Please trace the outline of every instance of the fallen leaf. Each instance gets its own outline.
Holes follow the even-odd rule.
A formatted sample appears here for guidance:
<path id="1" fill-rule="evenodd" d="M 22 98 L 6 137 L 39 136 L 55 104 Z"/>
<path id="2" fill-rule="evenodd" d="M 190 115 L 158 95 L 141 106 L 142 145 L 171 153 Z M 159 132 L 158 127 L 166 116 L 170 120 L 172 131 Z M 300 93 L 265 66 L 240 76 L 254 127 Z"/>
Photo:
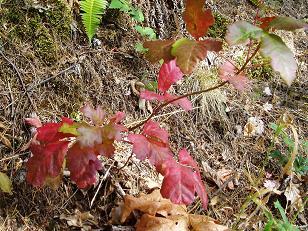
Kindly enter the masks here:
<path id="1" fill-rule="evenodd" d="M 172 231 L 189 231 L 188 226 L 188 219 L 186 216 L 178 215 L 172 216 L 168 216 L 168 218 L 161 217 L 157 217 L 146 214 L 144 214 L 141 218 L 139 222 L 136 227 L 136 231 L 167 231 L 165 230 Z"/>
<path id="2" fill-rule="evenodd" d="M 0 141 L 7 147 L 11 149 L 12 149 L 12 146 L 10 141 L 8 141 L 10 140 L 6 138 L 5 135 L 4 135 L 0 133 Z"/>
<path id="3" fill-rule="evenodd" d="M 0 190 L 1 190 L 6 193 L 12 194 L 12 184 L 10 178 L 5 174 L 1 172 L 0 173 Z"/>
<path id="4" fill-rule="evenodd" d="M 192 228 L 192 230 L 197 231 L 227 231 L 229 230 L 228 227 L 221 225 L 219 225 L 217 221 L 210 217 L 202 215 L 196 215 L 190 214 L 189 217 L 189 221 Z"/>
<path id="5" fill-rule="evenodd" d="M 134 197 L 130 195 L 126 195 L 124 198 L 124 205 L 121 218 L 121 223 L 125 222 L 128 217 L 134 210 L 138 210 L 144 213 L 154 216 L 158 214 L 165 216 L 170 215 L 181 215 L 186 214 L 186 208 L 185 206 L 173 204 L 169 199 L 164 199 L 161 195 L 159 190 L 155 190 L 150 194 L 146 195 L 142 194 L 139 198 Z"/>
<path id="6" fill-rule="evenodd" d="M 228 170 L 228 169 L 223 168 L 220 170 L 218 170 L 216 174 L 217 178 L 217 182 L 219 187 L 222 187 L 225 182 L 230 181 L 227 184 L 229 189 L 233 190 L 234 189 L 234 185 L 231 179 L 233 176 L 233 172 L 232 170 Z"/>
<path id="7" fill-rule="evenodd" d="M 94 221 L 94 216 L 89 213 L 91 212 L 81 212 L 77 209 L 76 208 L 75 213 L 76 214 L 70 215 L 61 214 L 60 217 L 61 220 L 66 220 L 68 225 L 71 226 L 75 227 L 79 227 L 87 230 L 91 230 L 91 227 L 88 226 L 90 225 L 86 225 L 86 222 L 96 223 Z"/>
<path id="8" fill-rule="evenodd" d="M 225 226 L 219 225 L 217 221 L 207 216 L 188 214 L 185 206 L 173 204 L 169 199 L 163 199 L 158 189 L 147 195 L 142 194 L 140 197 L 136 198 L 129 195 L 125 195 L 124 202 L 112 210 L 112 217 L 111 224 L 120 224 L 124 222 L 128 222 L 127 219 L 133 212 L 137 210 L 142 213 L 141 219 L 137 221 L 136 228 L 137 231 L 186 231 L 190 230 L 199 231 L 203 230 L 214 231 L 226 231 L 229 229 Z M 182 157 L 182 161 L 187 163 L 191 162 L 186 157 L 185 161 Z"/>

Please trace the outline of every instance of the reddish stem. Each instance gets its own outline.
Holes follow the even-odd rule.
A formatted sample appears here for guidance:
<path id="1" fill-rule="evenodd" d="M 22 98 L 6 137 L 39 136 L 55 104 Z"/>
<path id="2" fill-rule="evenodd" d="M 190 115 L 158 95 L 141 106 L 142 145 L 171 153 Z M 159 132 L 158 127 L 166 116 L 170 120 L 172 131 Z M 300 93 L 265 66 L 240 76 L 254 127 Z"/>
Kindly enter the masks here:
<path id="1" fill-rule="evenodd" d="M 188 93 L 171 100 L 167 101 L 166 102 L 161 104 L 154 108 L 152 113 L 151 114 L 145 121 L 141 122 L 138 124 L 128 129 L 130 131 L 132 131 L 136 129 L 141 126 L 147 122 L 153 117 L 163 108 L 171 103 L 183 98 L 199 94 L 211 91 L 221 87 L 227 83 L 229 82 L 227 81 L 225 81 L 213 87 L 206 89 L 194 92 Z"/>
<path id="2" fill-rule="evenodd" d="M 185 94 L 174 99 L 167 101 L 166 102 L 159 105 L 154 108 L 152 113 L 151 114 L 147 119 L 132 127 L 128 128 L 129 131 L 132 131 L 140 127 L 147 122 L 152 118 L 163 108 L 171 103 L 183 98 L 208 92 L 219 88 L 223 86 L 228 83 L 228 81 L 224 81 L 224 82 L 210 88 Z M 246 67 L 251 60 L 256 54 L 259 51 L 261 44 L 258 44 L 257 48 L 256 49 L 253 53 L 246 61 L 241 68 L 237 71 L 235 75 L 237 75 L 241 73 Z"/>

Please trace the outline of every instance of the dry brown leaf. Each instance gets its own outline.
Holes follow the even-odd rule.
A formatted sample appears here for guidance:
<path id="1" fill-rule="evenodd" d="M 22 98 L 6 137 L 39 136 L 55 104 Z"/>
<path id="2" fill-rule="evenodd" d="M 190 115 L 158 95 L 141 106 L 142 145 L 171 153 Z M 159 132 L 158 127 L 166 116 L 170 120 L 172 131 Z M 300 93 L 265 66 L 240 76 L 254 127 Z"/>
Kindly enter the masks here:
<path id="1" fill-rule="evenodd" d="M 207 216 L 188 214 L 185 206 L 177 205 L 170 202 L 170 200 L 162 198 L 162 197 L 158 189 L 147 195 L 141 195 L 138 199 L 132 196 L 126 195 L 124 199 L 124 203 L 121 203 L 119 207 L 113 209 L 111 224 L 119 224 L 124 223 L 134 210 L 138 210 L 143 213 L 136 225 L 136 231 L 186 231 L 190 230 L 199 231 L 207 230 L 208 231 L 225 231 L 230 230 L 225 226 L 219 225 L 217 221 Z"/>
<path id="2" fill-rule="evenodd" d="M 0 133 L 0 141 L 7 147 L 11 149 L 12 147 L 11 143 L 4 135 Z"/>
<path id="3" fill-rule="evenodd" d="M 61 220 L 66 220 L 68 225 L 70 226 L 83 228 L 83 230 L 91 230 L 91 227 L 85 223 L 91 221 L 91 223 L 95 224 L 93 215 L 90 214 L 90 212 L 81 212 L 77 209 L 76 208 L 75 213 L 76 214 L 70 215 L 61 214 L 60 217 Z"/>
<path id="4" fill-rule="evenodd" d="M 210 217 L 202 215 L 196 215 L 190 214 L 189 217 L 189 221 L 192 228 L 191 230 L 196 231 L 227 231 L 229 230 L 228 227 L 221 225 L 219 225 L 217 221 Z"/>
<path id="5" fill-rule="evenodd" d="M 216 176 L 217 174 L 217 182 L 219 187 L 222 187 L 225 182 L 228 181 L 230 181 L 227 184 L 229 189 L 233 190 L 234 189 L 234 185 L 232 179 L 231 179 L 233 176 L 233 172 L 232 170 L 228 170 L 224 168 L 221 168 L 223 169 L 217 171 Z"/>
<path id="6" fill-rule="evenodd" d="M 136 227 L 136 231 L 168 231 L 188 231 L 189 224 L 188 223 L 188 217 L 186 216 L 181 215 L 169 216 L 167 218 L 161 217 L 157 217 L 146 214 L 144 214 L 141 218 L 139 222 Z"/>
<path id="7" fill-rule="evenodd" d="M 159 191 L 160 190 L 155 190 L 150 194 L 146 195 L 142 195 L 138 198 L 132 197 L 134 196 L 126 195 L 124 198 L 124 207 L 122 213 L 121 221 L 123 224 L 127 218 L 134 210 L 138 210 L 144 213 L 146 213 L 150 215 L 155 216 L 155 214 L 159 214 L 166 217 L 166 216 L 171 215 L 183 215 L 187 213 L 186 211 L 186 207 L 185 206 L 173 204 L 169 199 L 164 199 L 161 195 Z"/>

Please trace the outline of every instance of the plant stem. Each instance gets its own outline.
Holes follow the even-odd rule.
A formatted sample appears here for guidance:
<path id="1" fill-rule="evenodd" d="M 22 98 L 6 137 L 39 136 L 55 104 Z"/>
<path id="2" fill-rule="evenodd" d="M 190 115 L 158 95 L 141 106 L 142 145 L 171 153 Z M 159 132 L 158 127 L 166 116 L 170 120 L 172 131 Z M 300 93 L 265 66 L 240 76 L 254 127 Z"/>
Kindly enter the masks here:
<path id="1" fill-rule="evenodd" d="M 256 55 L 259 50 L 261 46 L 260 42 L 257 47 L 250 57 L 248 58 L 247 59 L 243 65 L 236 74 L 237 75 L 241 73 L 246 67 L 254 56 Z"/>
<path id="2" fill-rule="evenodd" d="M 136 129 L 141 126 L 147 122 L 153 117 L 163 108 L 171 103 L 183 98 L 199 94 L 208 92 L 219 88 L 225 85 L 229 81 L 225 81 L 217 85 L 210 88 L 185 94 L 174 99 L 167 101 L 166 102 L 159 105 L 153 109 L 153 111 L 149 117 L 144 121 L 143 121 L 127 130 L 132 131 Z"/>
<path id="3" fill-rule="evenodd" d="M 147 119 L 132 127 L 128 128 L 129 131 L 132 131 L 142 126 L 143 125 L 156 115 L 161 109 L 170 104 L 178 100 L 183 98 L 208 92 L 219 88 L 223 86 L 228 83 L 228 81 L 224 81 L 224 82 L 210 88 L 189 93 L 183 95 L 171 100 L 167 101 L 166 102 L 159 105 L 154 108 L 152 113 L 151 114 Z M 241 68 L 237 71 L 235 75 L 237 75 L 241 73 L 244 70 L 251 60 L 256 54 L 259 51 L 261 44 L 259 43 L 256 49 L 252 54 L 246 61 Z"/>

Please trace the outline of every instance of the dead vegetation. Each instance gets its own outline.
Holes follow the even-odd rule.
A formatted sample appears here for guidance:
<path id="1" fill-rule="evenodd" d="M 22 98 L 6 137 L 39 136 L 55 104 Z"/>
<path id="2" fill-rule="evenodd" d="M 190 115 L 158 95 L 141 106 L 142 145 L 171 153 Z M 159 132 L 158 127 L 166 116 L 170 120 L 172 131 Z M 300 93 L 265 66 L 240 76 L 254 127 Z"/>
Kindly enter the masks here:
<path id="1" fill-rule="evenodd" d="M 57 120 L 64 115 L 77 119 L 79 109 L 87 100 L 96 105 L 101 104 L 109 114 L 116 111 L 125 111 L 127 115 L 126 124 L 131 124 L 148 116 L 138 108 L 138 97 L 132 93 L 130 82 L 134 80 L 144 82 L 155 78 L 158 68 L 151 65 L 139 54 L 134 51 L 134 44 L 141 39 L 132 28 L 132 23 L 125 15 L 112 11 L 108 11 L 97 34 L 100 43 L 90 48 L 81 26 L 78 8 L 78 1 L 72 1 L 73 5 L 60 0 L 36 1 L 6 0 L 0 7 L 0 121 L 4 126 L 0 133 L 10 143 L 0 142 L 0 169 L 8 174 L 13 182 L 13 196 L 0 192 L 0 230 L 55 230 L 70 229 L 69 225 L 80 228 L 107 228 L 106 224 L 110 219 L 110 211 L 122 200 L 121 193 L 137 195 L 141 192 L 149 193 L 151 189 L 159 186 L 161 179 L 146 162 L 140 162 L 133 157 L 122 171 L 118 171 L 125 163 L 132 151 L 127 147 L 118 146 L 115 160 L 103 160 L 104 166 L 98 185 L 86 191 L 80 190 L 64 176 L 62 185 L 56 190 L 47 188 L 35 189 L 25 183 L 25 163 L 31 154 L 24 148 L 31 136 L 31 132 L 22 119 L 36 113 L 44 122 Z M 278 180 L 281 184 L 280 191 L 285 190 L 287 186 L 286 179 L 281 178 L 281 166 L 272 160 L 265 161 L 274 133 L 269 127 L 269 123 L 277 123 L 278 119 L 286 112 L 293 115 L 295 126 L 301 140 L 307 140 L 308 123 L 307 80 L 307 43 L 305 31 L 300 31 L 289 40 L 295 51 L 299 66 L 298 79 L 291 88 L 287 88 L 273 73 L 269 77 L 267 69 L 251 73 L 254 88 L 251 92 L 240 94 L 228 87 L 192 98 L 194 109 L 191 114 L 169 107 L 154 119 L 161 121 L 170 132 L 173 151 L 177 151 L 186 146 L 203 168 L 210 200 L 209 211 L 202 210 L 201 202 L 197 202 L 187 209 L 192 213 L 205 214 L 216 219 L 222 224 L 237 230 L 259 230 L 266 221 L 262 208 L 249 199 L 262 188 L 267 172 L 273 176 L 268 179 Z M 183 24 L 179 17 L 183 4 L 172 1 L 132 1 L 144 11 L 148 24 L 157 30 L 160 38 L 169 38 L 183 32 Z M 181 93 L 203 88 L 214 83 L 218 60 L 209 69 L 206 63 L 201 64 L 199 70 L 174 90 Z M 225 1 L 209 4 L 228 21 L 251 18 L 256 9 L 245 1 L 236 4 L 231 1 L 225 6 Z M 266 126 L 262 135 L 250 137 L 244 136 L 244 130 L 249 117 L 260 117 Z M 290 6 L 291 1 L 283 1 L 284 14 L 290 10 L 291 15 L 302 17 L 307 11 L 307 5 L 301 3 Z M 274 203 L 278 197 L 283 207 L 287 204 L 284 194 L 279 195 L 271 192 L 261 198 L 276 216 Z M 296 179 L 302 200 L 307 196 L 307 176 L 302 179 Z M 307 228 L 307 210 L 303 210 L 297 221 L 297 225 Z M 274 106 L 269 113 L 262 106 L 268 102 Z M 265 87 L 271 87 L 271 96 L 263 92 Z M 294 206 L 289 212 L 293 216 L 296 212 Z M 224 33 L 220 30 L 216 33 Z"/>

